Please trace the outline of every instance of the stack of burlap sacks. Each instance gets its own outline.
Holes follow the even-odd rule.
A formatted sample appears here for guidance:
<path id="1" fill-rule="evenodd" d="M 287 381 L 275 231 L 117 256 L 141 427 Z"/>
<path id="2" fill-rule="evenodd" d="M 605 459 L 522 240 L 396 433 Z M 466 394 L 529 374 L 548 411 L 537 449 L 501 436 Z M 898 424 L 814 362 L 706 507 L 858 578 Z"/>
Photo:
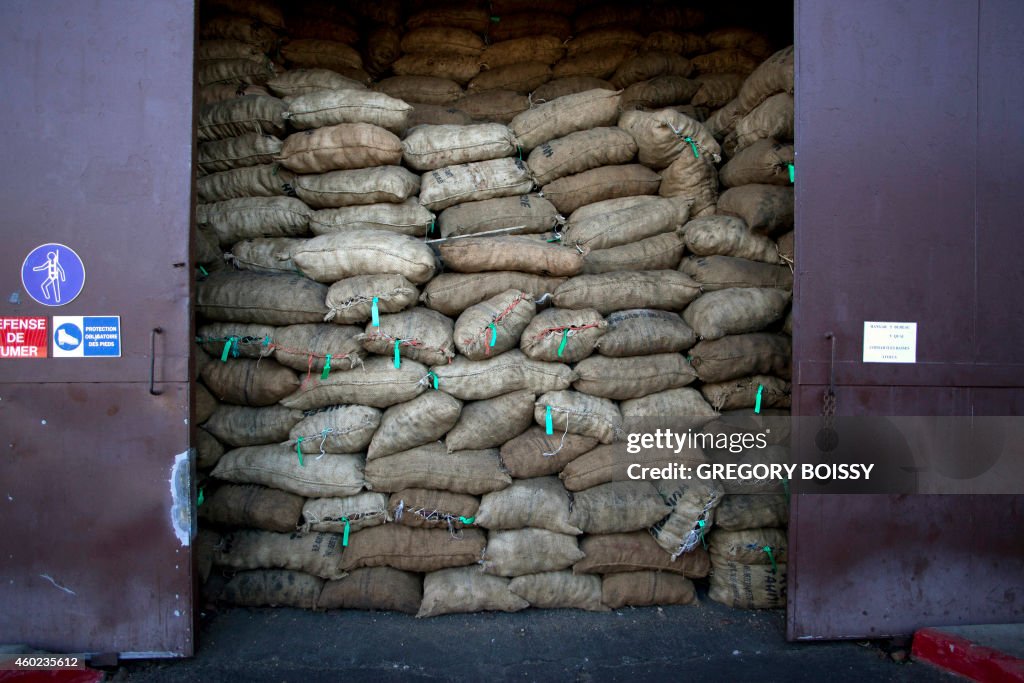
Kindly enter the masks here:
<path id="1" fill-rule="evenodd" d="M 569 21 L 569 3 L 544 3 L 549 13 L 456 9 L 419 11 L 399 33 L 383 4 L 360 56 L 351 23 L 336 13 L 325 23 L 275 15 L 272 6 L 218 0 L 217 6 L 261 15 L 205 23 L 198 74 L 244 72 L 204 84 L 199 125 L 197 243 L 205 278 L 197 285 L 199 468 L 213 473 L 199 514 L 218 531 L 204 530 L 199 545 L 206 572 L 216 564 L 217 593 L 232 603 L 391 609 L 421 614 L 542 607 L 610 608 L 694 602 L 692 579 L 711 575 L 711 598 L 739 607 L 784 605 L 786 499 L 769 485 L 752 481 L 723 486 L 625 481 L 621 443 L 627 428 L 646 417 L 681 417 L 692 429 L 758 431 L 742 418 L 783 413 L 788 406 L 789 339 L 780 329 L 789 304 L 792 252 L 792 220 L 792 50 L 779 52 L 758 67 L 752 55 L 767 52 L 759 35 L 738 29 L 699 35 L 626 29 L 620 8 L 592 8 Z M 287 25 L 280 65 L 267 60 L 267 26 Z M 674 460 L 694 464 L 716 456 L 693 449 L 671 458 L 655 453 L 635 457 L 653 466 Z M 676 25 L 697 20 L 680 10 Z"/>

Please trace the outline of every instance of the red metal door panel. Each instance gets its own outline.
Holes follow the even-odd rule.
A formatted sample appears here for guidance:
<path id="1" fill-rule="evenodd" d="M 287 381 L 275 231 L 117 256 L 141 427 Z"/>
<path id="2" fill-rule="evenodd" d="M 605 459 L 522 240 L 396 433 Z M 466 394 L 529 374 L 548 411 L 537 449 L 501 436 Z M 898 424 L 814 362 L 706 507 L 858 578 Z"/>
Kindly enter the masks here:
<path id="1" fill-rule="evenodd" d="M 1020 261 L 1024 244 L 1019 232 L 1022 139 L 1018 123 L 1024 80 L 1018 67 L 1024 60 L 1020 35 L 1024 6 L 1011 0 L 826 3 L 798 0 L 796 7 L 797 82 L 797 225 L 794 345 L 794 415 L 819 415 L 830 372 L 830 331 L 837 336 L 835 379 L 839 415 L 1019 415 L 1024 407 L 1024 357 L 1018 341 L 1024 320 L 1014 296 L 1021 277 Z M 923 625 L 1021 620 L 1024 565 L 1020 496 L 802 496 L 793 497 L 788 632 L 790 639 L 874 637 L 908 633 Z M 865 364 L 861 361 L 864 321 L 918 322 L 917 363 L 911 365 Z"/>
<path id="2" fill-rule="evenodd" d="M 189 457 L 190 222 L 192 198 L 194 5 L 193 0 L 65 2 L 54 0 L 10 0 L 0 4 L 0 78 L 5 92 L 0 108 L 5 127 L 4 162 L 0 170 L 0 235 L 0 316 L 121 316 L 121 358 L 0 359 L 0 599 L 0 640 L 62 651 L 187 655 L 192 653 L 191 484 Z M 22 262 L 33 247 L 53 241 L 70 246 L 85 263 L 85 288 L 74 301 L 52 309 L 30 299 L 19 278 Z"/>

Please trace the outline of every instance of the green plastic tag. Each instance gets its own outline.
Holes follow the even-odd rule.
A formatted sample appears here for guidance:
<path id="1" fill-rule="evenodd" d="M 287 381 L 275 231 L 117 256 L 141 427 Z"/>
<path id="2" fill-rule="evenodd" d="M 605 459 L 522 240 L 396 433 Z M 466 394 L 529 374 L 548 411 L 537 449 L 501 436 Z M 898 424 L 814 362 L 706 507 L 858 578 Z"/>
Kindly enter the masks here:
<path id="1" fill-rule="evenodd" d="M 491 16 L 489 20 L 493 23 L 499 23 L 500 21 L 500 16 Z"/>
<path id="2" fill-rule="evenodd" d="M 321 374 L 321 379 L 323 380 L 327 379 L 331 369 L 331 354 L 326 354 L 325 364 L 323 370 Z"/>
<path id="3" fill-rule="evenodd" d="M 545 422 L 545 431 L 547 435 L 553 435 L 553 425 L 551 405 L 546 407 Z"/>
<path id="4" fill-rule="evenodd" d="M 767 545 L 762 548 L 763 552 L 767 553 L 773 569 L 773 573 L 777 572 L 777 564 L 773 554 L 772 547 Z"/>
<path id="5" fill-rule="evenodd" d="M 221 358 L 221 362 L 226 362 L 231 351 L 233 346 L 237 344 L 238 337 L 233 336 L 228 338 L 227 342 L 224 347 Z"/>
<path id="6" fill-rule="evenodd" d="M 201 487 L 198 492 L 197 503 L 197 507 L 202 506 L 205 500 L 203 487 L 202 489 Z"/>
<path id="7" fill-rule="evenodd" d="M 301 437 L 297 437 L 297 442 L 296 446 L 298 458 L 299 463 L 301 467 L 304 467 L 304 462 L 302 450 L 301 445 L 305 437 Z"/>
<path id="8" fill-rule="evenodd" d="M 558 348 L 557 356 L 562 358 L 565 347 L 566 347 L 569 330 L 568 328 L 563 329 L 562 338 Z"/>
<path id="9" fill-rule="evenodd" d="M 379 313 L 378 306 L 379 298 L 374 296 L 372 300 L 371 315 L 371 324 L 375 327 L 379 327 Z"/>
<path id="10" fill-rule="evenodd" d="M 705 549 L 707 548 L 707 544 L 705 536 L 705 530 L 706 522 L 703 520 L 698 520 L 697 525 L 698 523 L 700 537 L 702 544 Z"/>
<path id="11" fill-rule="evenodd" d="M 209 274 L 207 270 L 201 265 L 200 264 L 199 269 L 200 271 L 203 276 L 208 276 Z"/>
<path id="12" fill-rule="evenodd" d="M 266 335 L 263 341 L 263 345 L 264 347 L 268 347 L 269 346 L 271 342 L 269 334 L 267 335 Z"/>
<path id="13" fill-rule="evenodd" d="M 762 397 L 763 385 L 759 385 L 756 396 L 755 405 L 755 413 L 760 414 Z"/>
<path id="14" fill-rule="evenodd" d="M 349 543 L 350 523 L 347 517 L 341 517 L 345 524 L 343 531 L 342 543 L 343 547 L 348 547 Z"/>
<path id="15" fill-rule="evenodd" d="M 475 516 L 473 517 L 469 517 L 459 516 L 459 522 L 465 525 L 470 525 L 474 524 L 475 520 Z"/>
<path id="16" fill-rule="evenodd" d="M 497 331 L 496 323 L 492 322 L 489 326 L 491 327 L 492 333 L 490 343 L 490 347 L 494 347 L 496 344 L 498 332 Z"/>
<path id="17" fill-rule="evenodd" d="M 788 164 L 789 177 L 790 183 L 795 183 L 795 168 L 794 164 Z"/>
<path id="18" fill-rule="evenodd" d="M 401 365 L 400 352 L 400 340 L 396 340 L 394 344 L 394 368 L 399 369 Z"/>
<path id="19" fill-rule="evenodd" d="M 697 145 L 693 139 L 689 135 L 683 140 L 690 144 L 695 158 L 699 158 L 699 153 Z"/>
<path id="20" fill-rule="evenodd" d="M 433 379 L 432 385 L 434 390 L 438 390 L 439 386 L 439 382 L 437 374 L 431 371 L 427 376 Z"/>

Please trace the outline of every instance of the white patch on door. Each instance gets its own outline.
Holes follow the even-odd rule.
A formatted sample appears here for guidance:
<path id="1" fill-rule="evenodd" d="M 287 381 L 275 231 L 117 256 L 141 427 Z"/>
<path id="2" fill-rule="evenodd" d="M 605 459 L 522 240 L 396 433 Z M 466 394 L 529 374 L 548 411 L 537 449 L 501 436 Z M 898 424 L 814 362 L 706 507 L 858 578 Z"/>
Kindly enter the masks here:
<path id="1" fill-rule="evenodd" d="M 169 480 L 172 500 L 171 515 L 171 523 L 177 537 L 182 546 L 186 547 L 190 545 L 192 524 L 191 486 L 189 452 L 187 451 L 176 455 Z"/>

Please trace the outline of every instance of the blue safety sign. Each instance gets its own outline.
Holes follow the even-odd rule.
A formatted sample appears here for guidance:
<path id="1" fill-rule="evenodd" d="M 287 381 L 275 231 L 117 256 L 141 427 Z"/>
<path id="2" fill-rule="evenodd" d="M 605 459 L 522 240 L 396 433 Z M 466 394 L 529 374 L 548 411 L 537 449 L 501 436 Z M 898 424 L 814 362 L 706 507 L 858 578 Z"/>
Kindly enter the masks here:
<path id="1" fill-rule="evenodd" d="M 84 264 L 76 252 L 63 244 L 51 243 L 41 245 L 32 250 L 24 260 L 21 271 L 22 284 L 27 294 L 38 303 L 48 306 L 60 306 L 70 303 L 80 294 L 84 286 L 85 274 Z"/>
<path id="2" fill-rule="evenodd" d="M 53 358 L 66 357 L 121 357 L 120 316 L 53 316 Z"/>

